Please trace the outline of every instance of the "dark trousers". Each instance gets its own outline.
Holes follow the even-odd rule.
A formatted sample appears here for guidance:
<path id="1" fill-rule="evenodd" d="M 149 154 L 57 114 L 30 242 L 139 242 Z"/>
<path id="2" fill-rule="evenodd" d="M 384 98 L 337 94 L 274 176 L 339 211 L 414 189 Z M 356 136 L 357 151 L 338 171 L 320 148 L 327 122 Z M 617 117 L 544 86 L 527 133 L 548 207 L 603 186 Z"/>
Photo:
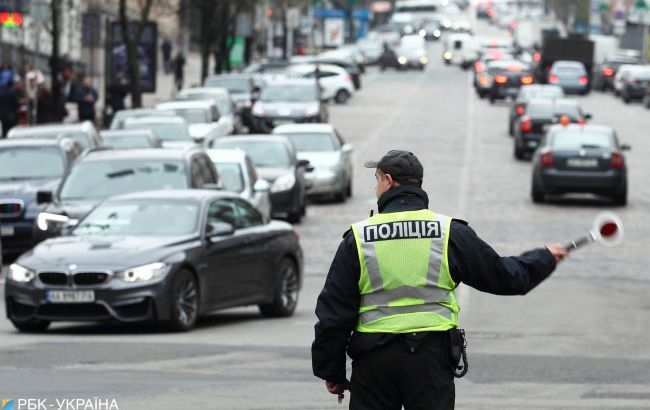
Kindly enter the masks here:
<path id="1" fill-rule="evenodd" d="M 428 334 L 423 343 L 415 353 L 408 352 L 402 336 L 395 341 L 370 352 L 358 359 L 353 361 L 350 394 L 350 410 L 400 410 L 403 406 L 405 410 L 447 410 L 454 409 L 455 399 L 455 386 L 450 364 L 448 337 L 446 333 L 433 332 Z"/>

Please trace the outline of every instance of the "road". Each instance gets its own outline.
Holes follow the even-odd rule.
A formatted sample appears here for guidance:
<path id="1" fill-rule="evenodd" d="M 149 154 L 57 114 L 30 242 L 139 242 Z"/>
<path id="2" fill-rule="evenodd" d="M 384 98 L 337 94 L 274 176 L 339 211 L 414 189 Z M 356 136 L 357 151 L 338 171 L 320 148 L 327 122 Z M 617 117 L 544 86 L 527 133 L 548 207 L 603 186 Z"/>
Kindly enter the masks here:
<path id="1" fill-rule="evenodd" d="M 0 389 L 2 398 L 42 398 L 56 407 L 55 399 L 114 399 L 120 409 L 342 409 L 312 374 L 309 349 L 313 336 L 315 302 L 340 239 L 350 223 L 365 218 L 376 205 L 373 171 L 362 167 L 365 160 L 376 159 L 390 149 L 409 149 L 416 153 L 425 165 L 424 186 L 430 197 L 430 208 L 465 220 L 502 255 L 511 255 L 551 242 L 567 242 L 587 232 L 596 213 L 612 207 L 608 202 L 576 197 L 535 206 L 530 199 L 531 164 L 513 159 L 511 138 L 507 134 L 507 104 L 492 105 L 474 96 L 468 73 L 442 64 L 440 43 L 430 45 L 431 65 L 423 72 L 379 72 L 372 67 L 363 79 L 363 88 L 346 106 L 331 106 L 331 121 L 354 147 L 355 168 L 352 199 L 345 204 L 317 203 L 309 206 L 306 220 L 297 227 L 305 253 L 305 283 L 296 315 L 287 319 L 262 319 L 254 307 L 223 311 L 201 320 L 197 329 L 189 333 L 166 333 L 154 326 L 118 326 L 60 323 L 43 335 L 18 334 L 7 320 L 0 320 Z M 648 111 L 637 104 L 625 105 L 611 95 L 594 92 L 579 99 L 594 122 L 615 126 L 621 141 L 633 146 L 627 157 L 629 168 L 629 205 L 616 209 L 627 228 L 623 245 L 610 249 L 594 244 L 576 252 L 547 280 L 525 297 L 497 297 L 460 286 L 461 326 L 467 329 L 470 370 L 466 377 L 457 381 L 457 409 L 650 409 L 650 300 L 648 240 L 650 236 L 650 208 Z"/>

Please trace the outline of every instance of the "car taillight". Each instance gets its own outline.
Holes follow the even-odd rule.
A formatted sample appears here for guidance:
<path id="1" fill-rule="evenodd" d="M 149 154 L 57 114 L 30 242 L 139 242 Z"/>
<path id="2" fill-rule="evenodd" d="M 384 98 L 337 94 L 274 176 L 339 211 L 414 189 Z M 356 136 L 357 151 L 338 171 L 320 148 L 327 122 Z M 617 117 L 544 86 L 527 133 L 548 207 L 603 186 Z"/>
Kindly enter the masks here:
<path id="1" fill-rule="evenodd" d="M 495 78 L 495 82 L 498 84 L 503 84 L 507 83 L 508 79 L 508 77 L 504 75 L 496 75 Z"/>
<path id="2" fill-rule="evenodd" d="M 579 78 L 579 84 L 582 85 L 587 85 L 588 81 L 588 77 L 584 76 L 583 76 Z"/>
<path id="3" fill-rule="evenodd" d="M 559 77 L 557 75 L 553 74 L 549 76 L 549 83 L 550 83 L 554 84 L 559 82 Z"/>
<path id="4" fill-rule="evenodd" d="M 541 59 L 541 54 L 540 52 L 536 52 L 533 57 L 533 61 L 535 62 L 539 62 Z"/>
<path id="5" fill-rule="evenodd" d="M 586 122 L 584 118 L 579 118 L 581 119 L 578 119 L 577 123 L 580 125 L 584 125 Z"/>
<path id="6" fill-rule="evenodd" d="M 610 67 L 605 67 L 603 70 L 603 75 L 608 76 L 613 76 L 614 74 L 614 69 Z"/>
<path id="7" fill-rule="evenodd" d="M 525 76 L 521 77 L 521 83 L 525 85 L 528 85 L 533 83 L 533 77 L 531 76 Z"/>
<path id="8" fill-rule="evenodd" d="M 555 162 L 554 159 L 553 153 L 549 149 L 545 149 L 541 154 L 540 159 L 540 163 L 542 167 L 553 167 Z"/>
<path id="9" fill-rule="evenodd" d="M 520 123 L 520 130 L 523 132 L 528 132 L 532 131 L 532 119 L 528 117 L 524 118 L 523 118 Z"/>
<path id="10" fill-rule="evenodd" d="M 610 167 L 613 169 L 622 169 L 624 165 L 624 160 L 622 154 L 619 152 L 613 152 L 610 161 Z"/>
<path id="11" fill-rule="evenodd" d="M 518 104 L 515 108 L 515 113 L 520 116 L 524 114 L 525 112 L 525 106 L 521 104 Z"/>
<path id="12" fill-rule="evenodd" d="M 345 76 L 345 79 L 352 82 L 352 76 L 348 74 Z"/>
<path id="13" fill-rule="evenodd" d="M 479 77 L 479 83 L 482 85 L 487 85 L 489 80 L 487 76 L 483 75 L 484 76 Z"/>

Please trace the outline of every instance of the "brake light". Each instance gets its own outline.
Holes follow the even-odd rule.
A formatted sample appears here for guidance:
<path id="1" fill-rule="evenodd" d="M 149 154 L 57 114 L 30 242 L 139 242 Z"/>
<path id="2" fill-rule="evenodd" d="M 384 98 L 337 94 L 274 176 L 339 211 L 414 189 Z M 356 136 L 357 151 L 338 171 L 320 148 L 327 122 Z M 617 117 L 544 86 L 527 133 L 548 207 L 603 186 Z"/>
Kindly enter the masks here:
<path id="1" fill-rule="evenodd" d="M 503 84 L 507 83 L 508 79 L 509 78 L 505 75 L 496 75 L 495 78 L 495 82 L 498 84 Z"/>
<path id="2" fill-rule="evenodd" d="M 525 106 L 521 104 L 520 104 L 515 107 L 515 113 L 519 116 L 523 115 L 525 112 Z"/>
<path id="3" fill-rule="evenodd" d="M 348 74 L 346 76 L 345 74 L 345 79 L 352 82 L 352 76 Z"/>
<path id="4" fill-rule="evenodd" d="M 532 119 L 528 117 L 526 117 L 522 119 L 520 123 L 520 130 L 523 132 L 528 132 L 532 131 Z"/>
<path id="5" fill-rule="evenodd" d="M 553 167 L 555 162 L 553 154 L 551 150 L 547 148 L 542 151 L 540 158 L 540 162 L 541 166 L 546 168 L 551 167 Z"/>
<path id="6" fill-rule="evenodd" d="M 479 61 L 477 61 L 474 65 L 474 69 L 476 73 L 479 73 L 484 71 L 485 69 L 485 67 L 483 63 Z"/>
<path id="7" fill-rule="evenodd" d="M 539 62 L 541 59 L 541 54 L 540 52 L 536 52 L 533 57 L 533 61 L 535 62 Z"/>
<path id="8" fill-rule="evenodd" d="M 521 77 L 521 83 L 525 85 L 528 85 L 533 83 L 533 77 L 531 76 L 525 76 Z"/>
<path id="9" fill-rule="evenodd" d="M 614 69 L 610 67 L 605 67 L 603 70 L 603 75 L 608 76 L 613 76 L 614 74 Z"/>
<path id="10" fill-rule="evenodd" d="M 579 84 L 582 85 L 587 85 L 588 81 L 588 77 L 584 76 L 583 76 L 579 78 Z"/>
<path id="11" fill-rule="evenodd" d="M 583 125 L 587 123 L 586 122 L 584 118 L 580 118 L 577 122 L 579 125 Z"/>
<path id="12" fill-rule="evenodd" d="M 484 75 L 483 74 L 480 78 L 479 76 L 479 83 L 482 85 L 487 85 L 489 80 L 488 81 L 488 77 Z"/>
<path id="13" fill-rule="evenodd" d="M 494 10 L 491 8 L 489 8 L 486 13 L 488 17 L 492 17 L 494 14 Z"/>
<path id="14" fill-rule="evenodd" d="M 622 169 L 624 165 L 624 160 L 622 154 L 619 152 L 613 152 L 610 161 L 610 167 L 613 169 Z"/>
<path id="15" fill-rule="evenodd" d="M 557 75 L 553 74 L 549 76 L 549 83 L 555 84 L 559 82 L 559 77 Z"/>

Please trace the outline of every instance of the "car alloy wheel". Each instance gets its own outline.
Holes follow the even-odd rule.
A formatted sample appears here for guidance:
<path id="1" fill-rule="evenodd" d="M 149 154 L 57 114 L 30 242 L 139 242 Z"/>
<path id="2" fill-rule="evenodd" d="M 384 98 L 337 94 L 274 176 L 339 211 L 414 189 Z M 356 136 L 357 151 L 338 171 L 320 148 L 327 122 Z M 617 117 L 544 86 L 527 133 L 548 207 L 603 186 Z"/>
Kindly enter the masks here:
<path id="1" fill-rule="evenodd" d="M 172 307 L 172 320 L 171 327 L 178 331 L 186 331 L 191 329 L 195 324 L 198 316 L 199 296 L 197 280 L 192 273 L 186 270 L 181 270 L 176 275 L 172 283 L 172 295 L 171 299 Z"/>
<path id="2" fill-rule="evenodd" d="M 342 104 L 347 102 L 350 97 L 350 93 L 346 90 L 342 89 L 338 91 L 337 92 L 335 96 L 335 100 L 338 104 Z"/>
<path id="3" fill-rule="evenodd" d="M 274 292 L 274 299 L 271 303 L 258 305 L 262 315 L 268 317 L 284 317 L 291 316 L 294 312 L 298 303 L 299 289 L 299 279 L 297 265 L 290 259 L 286 257 L 280 261 L 278 268 L 278 277 L 276 280 L 276 286 Z"/>

